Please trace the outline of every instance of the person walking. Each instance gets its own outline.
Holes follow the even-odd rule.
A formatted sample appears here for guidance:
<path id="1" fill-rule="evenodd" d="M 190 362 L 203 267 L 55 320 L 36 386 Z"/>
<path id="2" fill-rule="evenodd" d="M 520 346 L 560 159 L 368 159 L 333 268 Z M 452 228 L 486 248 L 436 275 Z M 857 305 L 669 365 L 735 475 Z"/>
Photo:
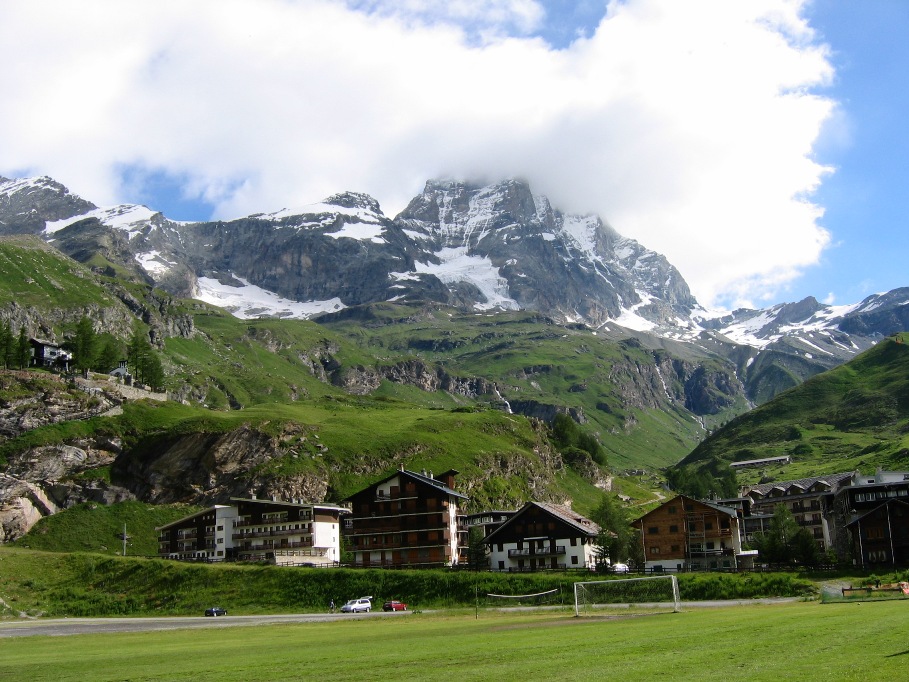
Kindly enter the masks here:
<path id="1" fill-rule="evenodd" d="M 329 609 L 330 613 L 334 613 L 335 611 L 335 603 L 333 599 L 330 600 Z"/>

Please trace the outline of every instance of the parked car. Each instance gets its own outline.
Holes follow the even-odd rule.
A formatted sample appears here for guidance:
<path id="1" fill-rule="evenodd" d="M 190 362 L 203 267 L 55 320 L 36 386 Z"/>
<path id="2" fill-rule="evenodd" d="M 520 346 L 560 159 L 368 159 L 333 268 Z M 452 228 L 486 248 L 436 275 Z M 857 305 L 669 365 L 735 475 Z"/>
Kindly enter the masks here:
<path id="1" fill-rule="evenodd" d="M 627 573 L 631 570 L 628 565 L 623 563 L 616 563 L 611 565 L 611 570 L 615 573 Z"/>
<path id="2" fill-rule="evenodd" d="M 213 607 L 205 610 L 205 616 L 215 617 L 220 616 L 226 616 L 227 614 L 226 610 L 220 607 Z"/>
<path id="3" fill-rule="evenodd" d="M 407 604 L 403 602 L 396 600 L 392 600 L 384 602 L 383 607 L 383 611 L 407 611 Z"/>
<path id="4" fill-rule="evenodd" d="M 350 600 L 343 605 L 340 609 L 342 613 L 371 612 L 371 596 Z"/>

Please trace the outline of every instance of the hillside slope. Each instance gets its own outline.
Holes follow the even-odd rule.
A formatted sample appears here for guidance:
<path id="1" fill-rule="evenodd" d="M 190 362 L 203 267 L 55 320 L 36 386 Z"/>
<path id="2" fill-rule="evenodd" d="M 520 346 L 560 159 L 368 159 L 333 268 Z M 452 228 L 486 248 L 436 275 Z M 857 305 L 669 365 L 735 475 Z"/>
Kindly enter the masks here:
<path id="1" fill-rule="evenodd" d="M 898 470 L 909 468 L 909 347 L 907 334 L 898 334 L 884 340 L 852 361 L 808 380 L 717 430 L 678 464 L 678 470 L 704 470 L 717 474 L 727 463 L 788 455 L 793 462 L 743 473 L 743 477 L 764 476 L 771 480 L 796 479 L 801 477 L 854 470 L 872 470 L 876 467 Z"/>

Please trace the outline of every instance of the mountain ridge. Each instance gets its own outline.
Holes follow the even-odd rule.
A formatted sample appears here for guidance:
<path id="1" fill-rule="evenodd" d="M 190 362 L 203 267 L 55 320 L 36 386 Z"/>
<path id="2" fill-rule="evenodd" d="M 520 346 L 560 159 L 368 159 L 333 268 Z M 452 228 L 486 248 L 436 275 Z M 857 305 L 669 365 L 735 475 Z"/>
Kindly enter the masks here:
<path id="1" fill-rule="evenodd" d="M 858 304 L 828 307 L 812 297 L 763 309 L 712 313 L 700 306 L 679 272 L 663 256 L 623 236 L 598 216 L 565 215 L 516 178 L 489 185 L 431 179 L 394 220 L 384 215 L 378 201 L 363 193 L 342 192 L 316 204 L 227 220 L 180 223 L 148 208 L 133 205 L 99 208 L 48 177 L 21 180 L 0 179 L 0 234 L 34 234 L 81 262 L 161 288 L 175 296 L 195 298 L 219 306 L 244 319 L 267 317 L 314 319 L 349 308 L 386 302 L 438 304 L 480 313 L 502 310 L 534 310 L 562 324 L 580 323 L 601 331 L 617 327 L 691 343 L 733 362 L 751 401 L 757 404 L 807 378 L 850 359 L 885 336 L 909 328 L 909 288 L 870 296 Z"/>

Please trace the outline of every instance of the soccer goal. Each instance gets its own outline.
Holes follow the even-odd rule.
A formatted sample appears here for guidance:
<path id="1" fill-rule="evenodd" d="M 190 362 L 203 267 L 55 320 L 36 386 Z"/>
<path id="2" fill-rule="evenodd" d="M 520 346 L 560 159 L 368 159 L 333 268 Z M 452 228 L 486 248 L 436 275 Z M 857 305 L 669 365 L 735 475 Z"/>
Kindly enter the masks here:
<path id="1" fill-rule="evenodd" d="M 485 606 L 497 608 L 529 607 L 556 606 L 562 604 L 561 589 L 553 589 L 547 591 L 535 593 L 510 595 L 489 593 L 485 594 Z"/>
<path id="2" fill-rule="evenodd" d="M 649 577 L 583 582 L 574 583 L 575 616 L 589 615 L 596 610 L 601 614 L 603 609 L 629 609 L 636 613 L 680 612 L 681 608 L 677 578 L 673 574 Z"/>

